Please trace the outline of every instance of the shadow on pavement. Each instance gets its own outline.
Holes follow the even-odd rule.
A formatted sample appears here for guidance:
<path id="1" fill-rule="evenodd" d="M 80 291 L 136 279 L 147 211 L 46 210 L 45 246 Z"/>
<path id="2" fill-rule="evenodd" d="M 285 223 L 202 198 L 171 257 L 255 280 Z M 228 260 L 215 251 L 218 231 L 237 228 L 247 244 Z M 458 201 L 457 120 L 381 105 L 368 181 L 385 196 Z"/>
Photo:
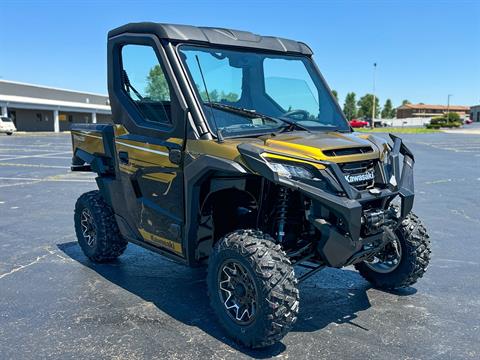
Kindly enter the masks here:
<path id="1" fill-rule="evenodd" d="M 109 281 L 153 304 L 164 313 L 189 326 L 195 326 L 231 347 L 249 356 L 257 358 L 268 358 L 282 353 L 286 348 L 283 342 L 261 350 L 252 350 L 239 345 L 227 338 L 210 307 L 205 279 L 206 273 L 205 268 L 190 268 L 177 264 L 158 255 L 147 251 L 137 246 L 130 244 L 126 252 L 120 259 L 108 264 L 97 264 L 90 261 L 84 255 L 76 241 L 57 245 L 59 249 L 76 261 L 88 267 Z M 331 323 L 348 323 L 365 331 L 369 330 L 354 322 L 357 313 L 367 309 L 371 306 L 366 292 L 370 287 L 355 271 L 347 270 L 326 269 L 300 285 L 301 306 L 299 316 L 291 332 L 314 332 L 322 329 Z"/>

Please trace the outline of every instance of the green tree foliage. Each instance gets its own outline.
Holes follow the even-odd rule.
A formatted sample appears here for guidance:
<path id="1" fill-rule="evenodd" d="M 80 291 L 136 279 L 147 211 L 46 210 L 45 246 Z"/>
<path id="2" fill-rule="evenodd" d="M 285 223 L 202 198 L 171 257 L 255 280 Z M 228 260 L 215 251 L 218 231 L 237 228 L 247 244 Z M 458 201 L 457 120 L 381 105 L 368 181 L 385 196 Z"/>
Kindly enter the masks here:
<path id="1" fill-rule="evenodd" d="M 448 113 L 444 115 L 444 116 L 448 123 L 449 122 L 460 122 L 460 115 L 458 113 L 454 112 L 448 112 Z"/>
<path id="2" fill-rule="evenodd" d="M 431 119 L 430 123 L 425 126 L 430 129 L 451 128 L 456 128 L 461 127 L 462 123 L 460 119 L 460 115 L 457 113 L 450 112 L 442 116 L 434 117 Z"/>
<path id="3" fill-rule="evenodd" d="M 168 84 L 160 65 L 155 65 L 150 71 L 147 77 L 147 85 L 145 91 L 149 99 L 156 101 L 170 101 L 170 93 Z"/>
<path id="4" fill-rule="evenodd" d="M 402 106 L 407 104 L 411 104 L 412 103 L 408 100 L 406 99 L 402 101 Z"/>
<path id="5" fill-rule="evenodd" d="M 390 119 L 395 117 L 395 110 L 390 99 L 387 99 L 381 113 L 382 118 L 385 119 Z"/>
<path id="6" fill-rule="evenodd" d="M 345 115 L 348 120 L 351 120 L 357 117 L 356 95 L 354 92 L 353 92 L 347 94 L 345 100 L 344 104 L 343 111 Z"/>
<path id="7" fill-rule="evenodd" d="M 332 94 L 337 101 L 338 101 L 338 92 L 335 90 L 330 91 L 332 92 Z"/>
<path id="8" fill-rule="evenodd" d="M 233 92 L 226 93 L 223 90 L 219 92 L 218 90 L 214 89 L 215 90 L 210 90 L 208 96 L 209 94 L 210 101 L 215 102 L 225 101 L 228 102 L 235 102 L 239 100 L 239 95 Z M 201 98 L 204 102 L 208 102 L 208 99 L 207 94 L 205 90 L 200 91 L 200 93 Z"/>
<path id="9" fill-rule="evenodd" d="M 370 118 L 372 117 L 373 99 L 373 94 L 367 94 L 360 98 L 360 99 L 357 104 L 359 109 L 358 110 L 358 116 L 360 117 L 364 117 Z M 376 96 L 375 99 L 375 116 L 376 116 L 381 113 L 380 112 L 379 100 Z"/>

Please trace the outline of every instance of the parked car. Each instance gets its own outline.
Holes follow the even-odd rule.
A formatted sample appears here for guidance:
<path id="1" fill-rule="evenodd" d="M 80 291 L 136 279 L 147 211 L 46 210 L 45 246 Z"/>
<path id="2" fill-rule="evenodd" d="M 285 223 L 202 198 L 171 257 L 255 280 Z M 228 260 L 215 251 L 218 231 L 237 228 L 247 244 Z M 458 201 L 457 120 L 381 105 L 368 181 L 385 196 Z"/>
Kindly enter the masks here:
<path id="1" fill-rule="evenodd" d="M 351 127 L 354 128 L 360 128 L 364 127 L 369 126 L 369 122 L 367 121 L 355 119 L 353 119 L 349 121 Z"/>
<path id="2" fill-rule="evenodd" d="M 17 130 L 11 118 L 2 116 L 0 118 L 0 133 L 6 133 L 7 135 L 11 135 L 15 132 L 17 131 Z"/>
<path id="3" fill-rule="evenodd" d="M 474 123 L 472 122 L 474 121 L 468 118 L 466 118 L 465 120 L 464 118 L 464 124 L 466 125 Z"/>

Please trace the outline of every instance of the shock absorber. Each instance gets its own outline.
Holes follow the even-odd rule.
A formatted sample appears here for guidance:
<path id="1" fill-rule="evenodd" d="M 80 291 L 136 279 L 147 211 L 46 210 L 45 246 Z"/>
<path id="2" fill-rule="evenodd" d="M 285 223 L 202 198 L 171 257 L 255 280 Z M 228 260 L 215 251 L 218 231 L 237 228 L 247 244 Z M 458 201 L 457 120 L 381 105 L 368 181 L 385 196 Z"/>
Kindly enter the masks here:
<path id="1" fill-rule="evenodd" d="M 290 195 L 290 190 L 284 187 L 280 187 L 279 189 L 277 202 L 276 205 L 275 221 L 276 227 L 276 231 L 277 239 L 278 243 L 283 244 L 285 237 L 285 229 L 287 221 L 288 204 Z"/>

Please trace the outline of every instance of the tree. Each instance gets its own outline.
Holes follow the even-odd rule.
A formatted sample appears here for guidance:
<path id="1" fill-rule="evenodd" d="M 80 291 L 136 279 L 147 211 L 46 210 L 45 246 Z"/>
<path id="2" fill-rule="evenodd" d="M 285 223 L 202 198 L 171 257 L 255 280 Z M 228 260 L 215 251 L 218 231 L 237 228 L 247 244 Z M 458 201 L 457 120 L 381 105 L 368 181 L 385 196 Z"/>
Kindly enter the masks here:
<path id="1" fill-rule="evenodd" d="M 460 122 L 460 115 L 458 113 L 454 112 L 449 112 L 445 114 L 444 117 L 446 119 L 447 123 L 452 122 Z"/>
<path id="2" fill-rule="evenodd" d="M 408 100 L 406 99 L 402 101 L 402 106 L 407 104 L 411 104 L 412 103 Z"/>
<path id="3" fill-rule="evenodd" d="M 372 117 L 373 99 L 373 95 L 371 94 L 367 94 L 360 98 L 360 99 L 357 104 L 359 108 L 358 111 L 358 116 L 361 117 L 365 117 L 370 118 Z M 375 96 L 375 113 L 376 115 L 380 113 L 379 99 Z"/>
<path id="4" fill-rule="evenodd" d="M 152 67 L 147 77 L 147 85 L 145 90 L 147 95 L 151 100 L 158 101 L 170 101 L 170 93 L 168 84 L 162 69 L 161 69 L 160 65 L 156 65 Z"/>
<path id="5" fill-rule="evenodd" d="M 394 117 L 395 117 L 395 110 L 390 99 L 387 99 L 381 113 L 382 118 L 385 119 L 390 119 Z"/>
<path id="6" fill-rule="evenodd" d="M 357 115 L 356 96 L 357 95 L 353 92 L 349 93 L 347 93 L 344 104 L 343 111 L 347 119 L 350 120 L 354 119 Z"/>
<path id="7" fill-rule="evenodd" d="M 338 94 L 336 90 L 332 90 L 332 92 L 331 90 L 332 94 L 338 103 Z"/>
<path id="8" fill-rule="evenodd" d="M 220 93 L 217 89 L 214 89 L 209 91 L 209 99 L 207 98 L 207 94 L 205 90 L 200 91 L 200 96 L 203 101 L 207 103 L 210 98 L 210 101 L 215 102 L 219 102 L 223 101 L 230 102 L 235 102 L 239 100 L 239 95 L 233 92 L 226 93 L 223 89 Z"/>

